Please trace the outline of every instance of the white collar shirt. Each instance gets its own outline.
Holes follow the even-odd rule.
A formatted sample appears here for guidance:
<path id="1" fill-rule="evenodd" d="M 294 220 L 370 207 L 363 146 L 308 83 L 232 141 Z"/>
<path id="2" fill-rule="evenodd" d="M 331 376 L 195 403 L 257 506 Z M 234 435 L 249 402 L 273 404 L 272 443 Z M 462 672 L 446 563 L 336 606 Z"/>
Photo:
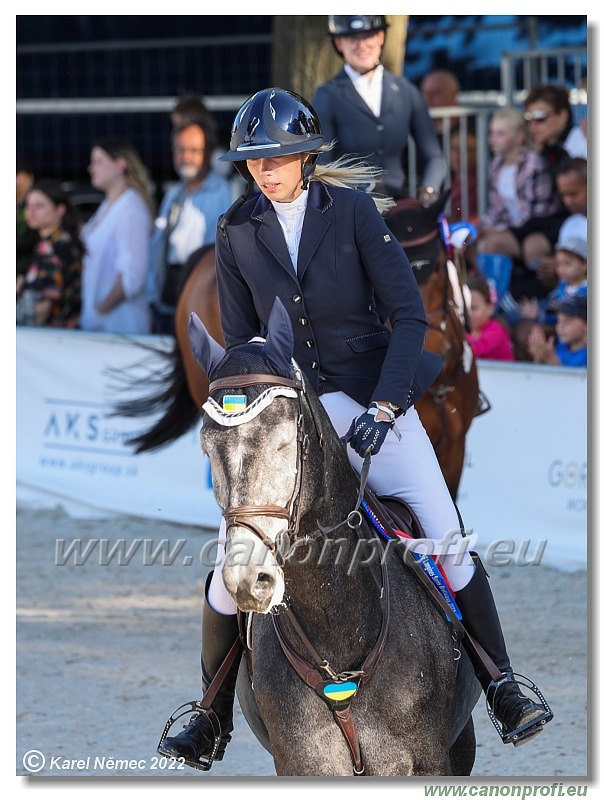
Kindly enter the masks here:
<path id="1" fill-rule="evenodd" d="M 297 271 L 297 262 L 299 246 L 305 213 L 308 199 L 308 191 L 303 191 L 301 195 L 293 201 L 286 203 L 272 201 L 277 217 L 282 228 L 290 257 L 295 270 Z"/>
<path id="2" fill-rule="evenodd" d="M 359 73 L 347 64 L 345 64 L 344 69 L 351 80 L 354 87 L 376 117 L 380 116 L 381 108 L 383 75 L 384 69 L 383 65 L 379 65 L 370 73 L 364 75 Z"/>

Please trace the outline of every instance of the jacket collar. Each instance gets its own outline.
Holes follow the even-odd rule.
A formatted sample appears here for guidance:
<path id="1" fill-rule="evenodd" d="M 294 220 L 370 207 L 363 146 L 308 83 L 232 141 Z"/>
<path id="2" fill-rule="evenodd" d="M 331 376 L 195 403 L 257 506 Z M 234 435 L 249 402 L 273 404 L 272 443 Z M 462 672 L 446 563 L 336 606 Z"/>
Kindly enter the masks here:
<path id="1" fill-rule="evenodd" d="M 333 203 L 333 199 L 326 185 L 319 181 L 315 180 L 310 180 L 308 190 L 309 194 L 307 207 L 311 207 L 323 214 Z M 274 209 L 270 201 L 261 192 L 251 213 L 251 218 L 258 221 L 262 221 L 265 214 L 271 210 L 274 214 Z"/>
<path id="2" fill-rule="evenodd" d="M 308 191 L 309 195 L 298 255 L 297 278 L 301 280 L 311 259 L 324 235 L 331 224 L 324 215 L 325 211 L 333 205 L 333 198 L 324 183 L 310 180 Z M 261 223 L 258 234 L 259 238 L 281 265 L 289 272 L 295 272 L 277 216 L 271 203 L 262 193 L 258 199 L 251 214 L 252 219 Z"/>
<path id="3" fill-rule="evenodd" d="M 372 111 L 356 90 L 352 81 L 344 68 L 332 79 L 336 82 L 338 93 L 342 93 L 342 99 L 346 102 L 351 104 L 375 120 L 376 118 Z M 384 68 L 382 79 L 382 98 L 380 115 L 378 119 L 382 118 L 391 105 L 393 98 L 399 93 L 400 89 L 395 76 L 388 70 Z"/>

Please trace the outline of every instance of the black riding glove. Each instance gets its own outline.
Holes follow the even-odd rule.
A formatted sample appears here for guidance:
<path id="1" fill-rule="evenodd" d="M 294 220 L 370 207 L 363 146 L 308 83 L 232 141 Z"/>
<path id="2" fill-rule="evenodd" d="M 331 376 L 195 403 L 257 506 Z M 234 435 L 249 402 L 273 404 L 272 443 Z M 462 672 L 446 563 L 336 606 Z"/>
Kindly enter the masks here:
<path id="1" fill-rule="evenodd" d="M 392 415 L 390 419 L 376 422 L 375 417 L 380 410 L 386 410 L 376 404 L 372 403 L 367 411 L 353 421 L 344 439 L 349 442 L 353 450 L 363 458 L 369 453 L 376 455 L 380 450 L 389 430 L 393 429 L 395 422 L 395 415 L 387 410 Z M 399 438 L 400 434 L 395 430 Z"/>

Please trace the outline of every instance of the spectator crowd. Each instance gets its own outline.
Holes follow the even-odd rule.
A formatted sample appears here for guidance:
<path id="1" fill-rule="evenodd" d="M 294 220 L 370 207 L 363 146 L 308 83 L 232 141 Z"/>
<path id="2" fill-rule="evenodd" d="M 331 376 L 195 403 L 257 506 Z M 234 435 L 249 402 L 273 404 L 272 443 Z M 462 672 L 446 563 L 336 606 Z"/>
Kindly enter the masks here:
<path id="1" fill-rule="evenodd" d="M 587 366 L 587 289 L 589 252 L 587 230 L 587 125 L 575 119 L 567 86 L 544 84 L 531 87 L 520 107 L 499 107 L 489 117 L 488 131 L 489 162 L 484 176 L 477 175 L 477 130 L 457 107 L 461 88 L 457 75 L 440 68 L 425 75 L 418 86 L 382 67 L 381 55 L 387 28 L 384 17 L 370 17 L 376 28 L 354 37 L 346 26 L 353 17 L 331 17 L 329 37 L 342 62 L 341 72 L 317 88 L 312 102 L 332 151 L 318 159 L 359 157 L 382 172 L 378 189 L 395 200 L 409 196 L 407 140 L 415 139 L 418 161 L 418 200 L 432 203 L 449 183 L 448 219 L 458 221 L 463 207 L 478 233 L 468 252 L 470 308 L 468 342 L 477 358 L 579 366 Z M 135 334 L 173 334 L 177 299 L 198 252 L 215 242 L 218 220 L 242 191 L 241 175 L 217 159 L 224 150 L 216 121 L 198 93 L 181 95 L 171 112 L 170 155 L 176 179 L 156 207 L 147 168 L 130 142 L 111 137 L 91 143 L 89 170 L 91 185 L 102 194 L 102 201 L 90 219 L 82 221 L 60 182 L 43 179 L 44 170 L 21 153 L 16 162 L 17 217 L 16 324 Z M 487 208 L 478 213 L 477 180 L 487 182 Z"/>

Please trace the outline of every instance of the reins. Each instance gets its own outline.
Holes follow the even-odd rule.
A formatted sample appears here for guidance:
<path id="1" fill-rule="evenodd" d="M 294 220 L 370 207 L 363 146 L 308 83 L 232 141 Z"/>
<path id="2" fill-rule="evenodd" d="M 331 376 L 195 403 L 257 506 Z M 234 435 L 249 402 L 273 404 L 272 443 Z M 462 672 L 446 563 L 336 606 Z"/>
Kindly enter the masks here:
<path id="1" fill-rule="evenodd" d="M 445 404 L 449 395 L 454 392 L 464 366 L 464 345 L 465 337 L 455 325 L 449 323 L 457 313 L 454 300 L 450 297 L 452 286 L 446 259 L 444 265 L 439 263 L 438 270 L 444 272 L 445 282 L 441 305 L 432 311 L 426 313 L 429 330 L 435 331 L 441 335 L 445 346 L 442 353 L 443 360 L 447 358 L 455 343 L 459 350 L 459 355 L 454 365 L 453 371 L 446 380 L 440 377 L 435 385 L 429 387 L 427 391 L 440 411 L 441 423 L 441 433 L 434 445 L 434 450 L 438 452 L 446 440 L 448 432 L 448 416 Z M 401 245 L 405 248 L 421 247 L 441 235 L 437 228 L 428 233 L 413 239 L 401 241 Z M 462 293 L 465 317 L 467 320 L 467 311 Z"/>

